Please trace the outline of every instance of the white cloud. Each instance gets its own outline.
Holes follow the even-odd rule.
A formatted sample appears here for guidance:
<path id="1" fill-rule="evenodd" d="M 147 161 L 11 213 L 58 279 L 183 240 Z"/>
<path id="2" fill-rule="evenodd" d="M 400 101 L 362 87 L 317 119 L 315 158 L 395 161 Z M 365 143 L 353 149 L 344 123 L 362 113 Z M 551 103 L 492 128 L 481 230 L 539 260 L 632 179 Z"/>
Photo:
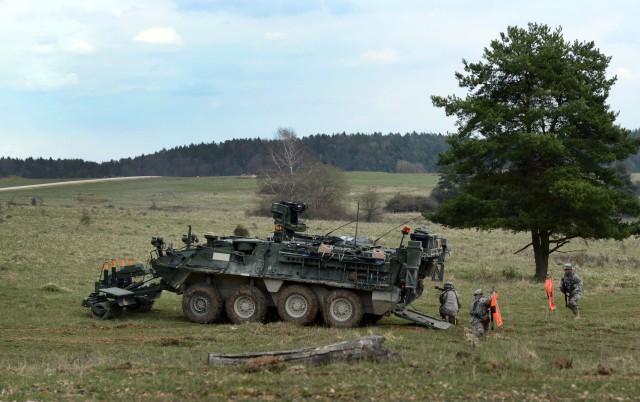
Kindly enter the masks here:
<path id="1" fill-rule="evenodd" d="M 284 35 L 282 33 L 276 32 L 268 32 L 266 33 L 265 34 L 265 38 L 268 40 L 276 40 L 282 38 Z"/>
<path id="2" fill-rule="evenodd" d="M 398 55 L 396 51 L 392 47 L 386 46 L 379 50 L 371 50 L 363 52 L 355 58 L 346 59 L 338 62 L 338 63 L 348 67 L 354 67 L 366 64 L 392 64 L 397 61 Z"/>
<path id="3" fill-rule="evenodd" d="M 73 43 L 70 45 L 69 50 L 72 53 L 85 54 L 93 53 L 95 49 L 94 46 L 90 43 L 86 41 L 78 41 Z"/>
<path id="4" fill-rule="evenodd" d="M 54 43 L 38 43 L 31 46 L 31 50 L 35 53 L 42 54 L 50 54 L 56 52 L 58 49 L 58 45 Z"/>
<path id="5" fill-rule="evenodd" d="M 154 27 L 141 32 L 134 38 L 135 41 L 154 44 L 168 44 L 177 45 L 182 43 L 182 39 L 180 35 L 175 31 L 173 27 Z"/>
<path id="6" fill-rule="evenodd" d="M 363 52 L 360 56 L 361 61 L 373 63 L 378 64 L 388 64 L 392 63 L 396 61 L 398 56 L 396 51 L 392 48 L 388 46 L 376 51 L 369 51 Z"/>
<path id="7" fill-rule="evenodd" d="M 624 81 L 635 81 L 636 77 L 635 76 L 631 71 L 624 67 L 620 67 L 615 70 L 615 73 L 619 80 Z"/>
<path id="8" fill-rule="evenodd" d="M 55 90 L 70 86 L 74 86 L 79 83 L 79 79 L 76 73 L 61 74 L 41 66 L 26 70 L 26 75 L 24 78 L 24 86 L 30 90 L 41 91 L 39 90 L 48 91 Z"/>

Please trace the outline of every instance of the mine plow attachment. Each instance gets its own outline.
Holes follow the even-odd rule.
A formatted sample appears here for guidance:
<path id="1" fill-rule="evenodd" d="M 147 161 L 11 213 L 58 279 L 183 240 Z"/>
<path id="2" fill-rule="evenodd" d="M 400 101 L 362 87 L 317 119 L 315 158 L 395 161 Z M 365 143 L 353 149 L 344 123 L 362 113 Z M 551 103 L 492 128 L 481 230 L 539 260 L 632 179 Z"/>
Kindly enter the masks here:
<path id="1" fill-rule="evenodd" d="M 151 270 L 146 270 L 142 264 L 125 263 L 121 262 L 119 271 L 113 259 L 112 270 L 110 275 L 108 261 L 104 264 L 100 279 L 95 284 L 95 290 L 83 300 L 82 306 L 90 308 L 94 318 L 102 320 L 119 317 L 124 309 L 136 312 L 146 312 L 150 310 L 155 302 L 160 296 L 164 288 L 161 282 L 150 283 L 159 277 Z"/>
<path id="2" fill-rule="evenodd" d="M 120 316 L 124 308 L 136 312 L 145 312 L 150 310 L 154 303 L 161 295 L 162 289 L 161 285 L 153 284 L 133 291 L 116 287 L 102 288 L 92 293 L 82 301 L 82 306 L 91 308 L 93 317 L 97 319 L 106 319 L 115 318 Z"/>

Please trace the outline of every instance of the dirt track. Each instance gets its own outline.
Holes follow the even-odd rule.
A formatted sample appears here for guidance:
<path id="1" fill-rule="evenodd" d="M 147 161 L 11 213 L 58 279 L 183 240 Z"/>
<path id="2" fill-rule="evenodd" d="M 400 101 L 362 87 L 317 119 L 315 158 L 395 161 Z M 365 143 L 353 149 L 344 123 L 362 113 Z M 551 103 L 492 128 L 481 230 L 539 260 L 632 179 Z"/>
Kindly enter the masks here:
<path id="1" fill-rule="evenodd" d="M 111 178 L 93 179 L 70 181 L 65 181 L 50 183 L 39 184 L 19 186 L 9 187 L 0 188 L 0 191 L 14 190 L 19 189 L 27 189 L 31 188 L 51 186 L 68 185 L 81 184 L 97 182 L 103 181 L 126 180 L 130 180 L 150 178 L 161 177 L 159 176 L 135 176 L 131 177 L 119 177 Z"/>

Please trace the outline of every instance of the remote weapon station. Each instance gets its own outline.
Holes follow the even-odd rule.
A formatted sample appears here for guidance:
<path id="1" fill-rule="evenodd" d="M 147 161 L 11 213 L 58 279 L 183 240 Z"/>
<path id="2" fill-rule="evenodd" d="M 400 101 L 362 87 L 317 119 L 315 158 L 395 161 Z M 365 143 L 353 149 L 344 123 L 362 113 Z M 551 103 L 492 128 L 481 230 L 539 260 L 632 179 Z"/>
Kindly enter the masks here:
<path id="1" fill-rule="evenodd" d="M 115 260 L 105 265 L 92 293 L 81 304 L 90 308 L 95 318 L 105 319 L 119 316 L 125 308 L 134 311 L 149 311 L 163 290 L 182 294 L 182 310 L 188 319 L 197 323 L 219 322 L 224 315 L 234 324 L 265 321 L 268 309 L 276 310 L 281 320 L 307 325 L 322 319 L 328 327 L 347 328 L 374 322 L 391 313 L 429 328 L 446 329 L 450 324 L 408 308 L 411 302 L 423 294 L 425 280 L 443 281 L 447 241 L 421 227 L 413 231 L 407 226 L 403 226 L 398 248 L 385 248 L 357 237 L 349 238 L 335 236 L 306 234 L 306 226 L 298 217 L 308 207 L 302 202 L 283 202 L 272 204 L 275 227 L 273 237 L 262 239 L 233 236 L 221 237 L 209 233 L 204 235 L 206 241 L 202 245 L 190 227 L 182 239 L 184 247 L 176 250 L 160 237 L 153 237 L 150 243 L 154 246 L 148 266 L 121 261 L 119 268 Z"/>

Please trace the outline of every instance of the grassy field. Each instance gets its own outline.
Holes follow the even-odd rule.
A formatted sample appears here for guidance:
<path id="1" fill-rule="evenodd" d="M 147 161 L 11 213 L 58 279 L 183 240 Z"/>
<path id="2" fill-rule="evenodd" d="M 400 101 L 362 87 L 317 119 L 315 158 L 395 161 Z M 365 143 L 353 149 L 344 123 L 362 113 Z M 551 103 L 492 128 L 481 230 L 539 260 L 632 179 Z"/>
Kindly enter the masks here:
<path id="1" fill-rule="evenodd" d="M 583 319 L 574 320 L 557 296 L 558 312 L 548 317 L 543 284 L 531 281 L 534 269 L 531 251 L 513 254 L 528 242 L 527 234 L 450 230 L 416 218 L 411 224 L 426 226 L 448 239 L 452 250 L 447 262 L 447 279 L 455 283 L 462 296 L 461 325 L 446 331 L 427 330 L 394 317 L 384 317 L 377 326 L 343 330 L 320 327 L 300 327 L 280 322 L 234 326 L 228 324 L 198 325 L 187 321 L 182 314 L 180 297 L 166 292 L 148 314 L 124 313 L 118 320 L 96 321 L 80 303 L 92 290 L 103 260 L 125 258 L 145 263 L 151 250 L 150 237 L 159 235 L 177 242 L 190 224 L 198 236 L 208 231 L 229 235 L 240 222 L 255 236 L 267 236 L 272 230 L 272 219 L 246 217 L 245 210 L 256 201 L 256 180 L 231 177 L 157 178 L 0 191 L 0 401 L 27 400 L 345 400 L 637 400 L 640 393 L 640 240 L 588 242 L 573 242 L 563 254 L 552 255 L 551 270 L 559 279 L 564 261 L 572 261 L 585 281 L 586 291 L 581 303 Z M 319 367 L 287 366 L 256 371 L 247 367 L 217 367 L 206 365 L 207 354 L 278 350 L 320 346 L 369 334 L 385 336 L 385 346 L 399 355 L 400 362 L 340 364 Z M 375 187 L 385 198 L 400 192 L 424 194 L 437 183 L 437 176 L 364 173 L 348 173 L 352 201 L 364 188 Z M 475 288 L 497 289 L 505 324 L 477 343 L 470 341 L 467 311 Z M 417 214 L 388 214 L 380 223 L 360 224 L 357 232 L 375 238 Z M 412 307 L 436 316 L 438 292 L 428 283 L 428 292 Z M 307 221 L 310 233 L 323 233 L 345 223 L 328 221 Z M 383 239 L 388 246 L 400 242 L 397 229 Z M 342 234 L 352 234 L 352 225 L 341 229 Z"/>

